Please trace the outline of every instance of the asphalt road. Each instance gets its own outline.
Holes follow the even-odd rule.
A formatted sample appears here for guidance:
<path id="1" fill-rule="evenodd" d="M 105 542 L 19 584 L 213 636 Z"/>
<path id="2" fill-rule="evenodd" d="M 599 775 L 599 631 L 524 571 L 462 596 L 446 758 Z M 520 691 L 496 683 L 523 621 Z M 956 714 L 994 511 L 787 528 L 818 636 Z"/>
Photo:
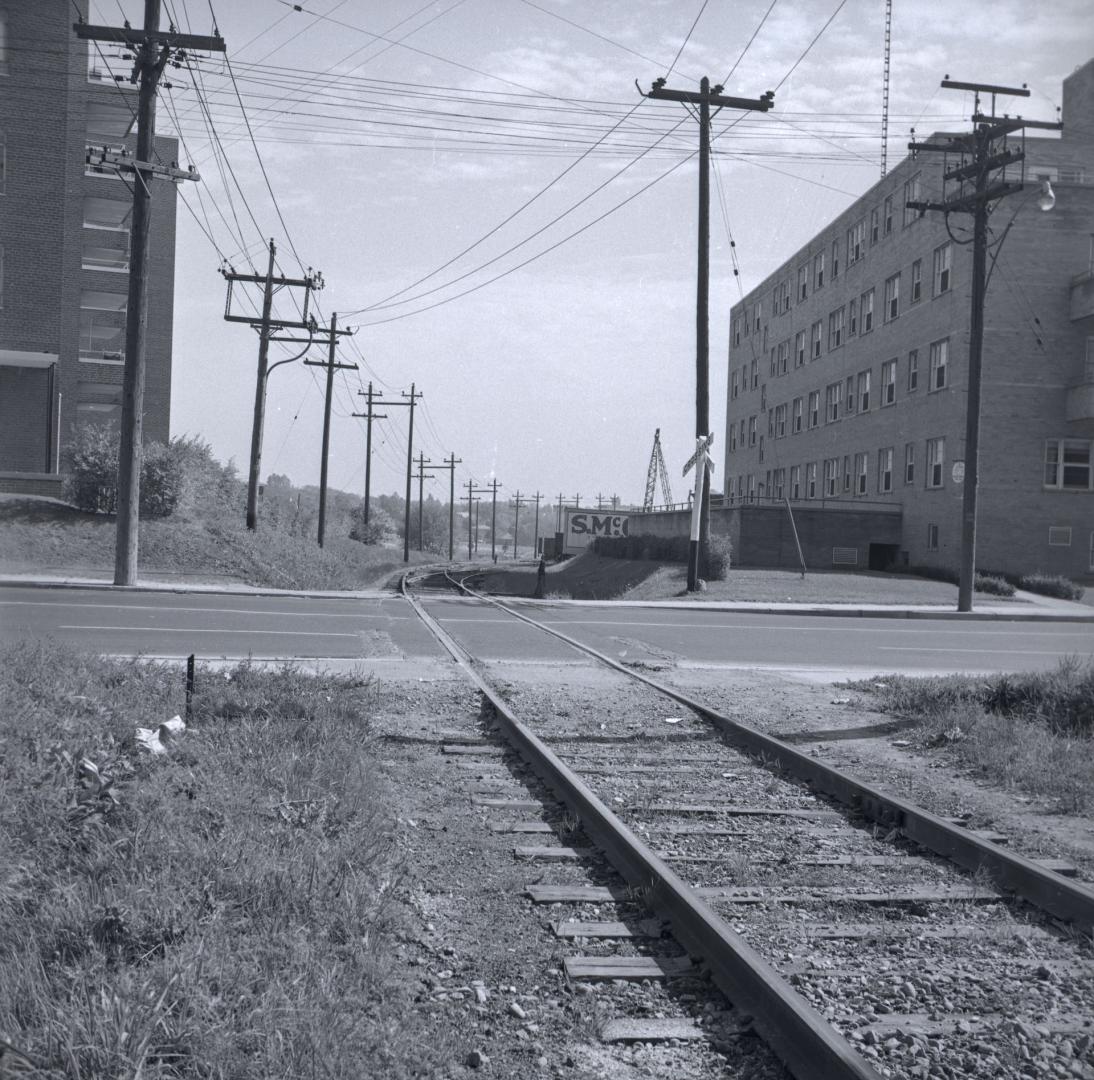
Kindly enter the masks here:
<path id="1" fill-rule="evenodd" d="M 683 664 L 812 671 L 1003 671 L 1053 668 L 1064 656 L 1094 654 L 1094 623 L 980 621 L 746 614 L 711 611 L 600 606 L 554 606 L 535 608 L 526 609 L 552 626 L 615 657 L 631 661 L 672 661 Z M 0 587 L 0 642 L 47 635 L 102 653 L 165 656 L 288 658 L 367 658 L 396 661 L 404 657 L 437 658 L 441 652 L 407 606 L 399 598 L 353 599 L 82 589 Z M 427 607 L 455 638 L 482 659 L 550 663 L 573 662 L 578 656 L 571 648 L 478 602 L 449 597 L 427 598 Z"/>
<path id="2" fill-rule="evenodd" d="M 1094 655 L 1094 623 L 981 621 L 959 623 L 955 620 L 748 614 L 713 611 L 599 606 L 533 608 L 530 604 L 522 609 L 538 620 L 617 659 L 774 670 L 983 672 L 1052 669 L 1064 657 Z M 548 652 L 542 649 L 542 635 L 529 626 L 516 631 L 508 617 L 491 607 L 476 607 L 454 600 L 431 600 L 430 612 L 463 645 L 481 658 L 516 659 L 539 655 L 544 660 L 571 658 L 574 651 L 556 639 Z"/>

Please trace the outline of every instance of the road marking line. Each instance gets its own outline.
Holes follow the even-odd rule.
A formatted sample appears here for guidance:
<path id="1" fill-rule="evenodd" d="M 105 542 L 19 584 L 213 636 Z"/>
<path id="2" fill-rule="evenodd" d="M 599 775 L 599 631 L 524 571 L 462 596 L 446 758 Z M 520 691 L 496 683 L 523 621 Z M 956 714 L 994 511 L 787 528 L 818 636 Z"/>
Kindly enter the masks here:
<path id="1" fill-rule="evenodd" d="M 944 648 L 885 646 L 877 646 L 878 651 L 949 653 L 996 653 L 998 649 L 984 648 L 980 649 L 970 648 Z M 1004 654 L 1017 656 L 1032 655 L 1055 656 L 1061 655 L 1058 650 L 1034 650 L 1023 648 L 1012 651 L 1004 651 Z"/>
<path id="2" fill-rule="evenodd" d="M 234 614 L 250 616 L 266 616 L 347 619 L 378 619 L 386 621 L 412 621 L 411 617 L 364 613 L 343 613 L 280 611 L 272 611 L 259 608 L 251 609 L 240 609 L 193 607 L 181 607 L 166 605 L 141 605 L 86 603 L 59 601 L 14 601 L 0 600 L 0 606 L 57 607 L 110 610 L 172 612 L 188 612 L 206 614 Z"/>
<path id="3" fill-rule="evenodd" d="M 66 630 L 133 631 L 187 634 L 200 633 L 245 634 L 309 637 L 320 636 L 359 639 L 359 634 L 328 632 L 249 629 L 191 628 L 171 627 L 96 625 L 60 625 L 57 629 Z"/>

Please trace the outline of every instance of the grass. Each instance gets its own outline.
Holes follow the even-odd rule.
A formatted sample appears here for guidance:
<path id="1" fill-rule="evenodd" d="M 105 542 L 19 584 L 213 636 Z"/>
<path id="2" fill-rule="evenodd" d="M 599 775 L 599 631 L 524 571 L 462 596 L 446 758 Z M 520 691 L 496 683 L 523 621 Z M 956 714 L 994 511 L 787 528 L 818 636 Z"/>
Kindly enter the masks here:
<path id="1" fill-rule="evenodd" d="M 257 586 L 318 590 L 358 589 L 379 584 L 403 567 L 400 549 L 360 544 L 341 534 L 332 522 L 324 548 L 318 548 L 314 537 L 260 520 L 256 532 L 246 530 L 241 509 L 236 513 L 222 513 L 213 518 L 177 515 L 165 519 L 140 522 L 140 570 L 143 580 L 154 579 L 157 572 L 209 579 L 229 578 Z M 114 567 L 115 517 L 86 513 L 64 504 L 42 500 L 6 499 L 0 501 L 0 566 L 12 570 L 105 571 Z M 414 553 L 415 563 L 424 558 Z"/>
<path id="2" fill-rule="evenodd" d="M 880 680 L 849 684 L 854 688 L 875 695 L 884 711 L 919 721 L 919 740 L 924 747 L 946 748 L 961 763 L 1002 785 L 1056 801 L 1065 812 L 1081 812 L 1094 804 L 1094 663 L 1067 659 L 1054 671 L 976 678 L 965 676 L 918 678 L 892 675 Z"/>
<path id="3" fill-rule="evenodd" d="M 153 757 L 135 747 L 135 727 L 153 727 L 182 709 L 182 673 L 159 665 L 87 657 L 47 642 L 24 643 L 0 652 L 0 760 L 6 783 L 0 818 L 0 1073 L 21 1068 L 37 1078 L 416 1076 L 434 1074 L 444 1040 L 416 1029 L 408 993 L 395 976 L 393 942 L 401 920 L 402 859 L 380 786 L 367 761 L 368 711 L 379 695 L 369 681 L 304 675 L 289 667 L 268 673 L 243 665 L 226 674 L 199 669 L 193 724 L 166 755 Z"/>
<path id="4" fill-rule="evenodd" d="M 686 595 L 686 567 L 665 565 L 619 598 L 629 600 L 669 599 L 684 596 L 703 601 L 737 601 L 779 603 L 834 603 L 956 605 L 957 587 L 948 583 L 885 573 L 846 573 L 827 571 L 810 571 L 803 580 L 799 572 L 787 570 L 731 568 L 725 581 L 708 581 L 703 592 Z"/>

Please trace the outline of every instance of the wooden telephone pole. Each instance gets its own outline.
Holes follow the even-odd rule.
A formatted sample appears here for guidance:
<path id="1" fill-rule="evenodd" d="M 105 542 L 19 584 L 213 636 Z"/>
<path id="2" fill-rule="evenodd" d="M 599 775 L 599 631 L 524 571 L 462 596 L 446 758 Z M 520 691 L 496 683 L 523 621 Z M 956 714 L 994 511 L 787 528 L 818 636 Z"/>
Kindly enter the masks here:
<path id="1" fill-rule="evenodd" d="M 381 401 L 380 404 L 387 406 L 405 406 L 409 408 L 409 421 L 407 447 L 407 458 L 404 521 L 404 562 L 409 562 L 410 513 L 413 470 L 413 443 L 414 413 L 417 400 L 423 396 L 422 392 L 417 392 L 413 382 L 410 392 L 401 391 L 400 396 L 406 400 Z"/>
<path id="2" fill-rule="evenodd" d="M 257 374 L 249 467 L 246 518 L 247 528 L 253 531 L 257 525 L 257 506 L 267 384 L 270 371 L 274 368 L 302 357 L 313 342 L 317 327 L 314 319 L 308 315 L 311 293 L 323 288 L 322 274 L 309 272 L 302 278 L 290 278 L 274 274 L 276 253 L 276 245 L 271 237 L 268 247 L 268 267 L 265 275 L 236 273 L 231 267 L 220 269 L 228 283 L 224 319 L 230 322 L 247 323 L 257 330 L 259 335 L 258 370 Z M 237 315 L 231 312 L 233 288 L 237 282 L 263 285 L 263 302 L 261 317 Z M 272 312 L 275 290 L 285 287 L 304 287 L 305 293 L 300 320 L 274 319 Z M 272 365 L 267 362 L 270 341 L 298 341 L 305 340 L 305 346 L 301 353 Z M 307 339 L 278 337 L 274 331 L 295 328 L 310 331 Z"/>
<path id="3" fill-rule="evenodd" d="M 701 81 L 699 93 L 664 89 L 665 79 L 655 81 L 646 97 L 674 101 L 698 106 L 700 131 L 699 164 L 698 251 L 696 318 L 696 437 L 703 440 L 709 432 L 709 226 L 710 203 L 709 192 L 711 107 L 766 112 L 773 106 L 774 94 L 771 90 L 758 99 L 746 99 L 721 95 L 722 85 L 711 86 L 708 78 L 704 76 Z M 697 591 L 700 574 L 705 571 L 706 555 L 709 544 L 709 471 L 704 469 L 699 518 L 700 535 L 698 544 L 693 544 L 688 569 L 688 591 Z"/>
<path id="4" fill-rule="evenodd" d="M 520 509 L 522 505 L 527 505 L 528 500 L 521 491 L 517 491 L 514 495 L 511 505 L 515 508 L 514 523 L 514 531 L 513 558 L 516 559 L 518 550 L 519 534 L 519 519 Z"/>
<path id="5" fill-rule="evenodd" d="M 534 539 L 533 556 L 539 555 L 540 503 L 544 496 L 537 491 L 532 498 L 535 505 L 535 516 Z"/>
<path id="6" fill-rule="evenodd" d="M 974 592 L 982 360 L 987 269 L 988 218 L 994 203 L 1006 195 L 1023 190 L 1023 183 L 1007 182 L 1006 167 L 1023 162 L 1025 155 L 1021 149 L 1013 150 L 1006 146 L 1006 137 L 1027 127 L 1060 130 L 1063 124 L 995 116 L 995 95 L 1030 97 L 1029 89 L 954 81 L 946 77 L 940 85 L 945 88 L 974 92 L 973 132 L 936 143 L 908 143 L 912 152 L 928 151 L 957 156 L 961 164 L 943 169 L 943 182 L 951 186 L 950 197 L 941 202 L 909 200 L 905 206 L 922 212 L 941 211 L 947 220 L 950 213 L 967 213 L 973 216 L 971 299 L 960 566 L 959 573 L 958 612 L 971 612 Z M 981 114 L 980 94 L 991 94 L 991 116 Z M 998 150 L 995 144 L 999 139 L 1005 140 Z M 1054 199 L 1045 208 L 1050 210 Z"/>
<path id="7" fill-rule="evenodd" d="M 418 549 L 421 553 L 424 549 L 424 478 L 434 478 L 436 474 L 425 472 L 425 465 L 431 464 L 430 459 L 425 458 L 424 453 L 420 452 L 418 458 L 418 471 L 417 475 L 419 491 L 418 534 Z"/>
<path id="8" fill-rule="evenodd" d="M 366 528 L 369 522 L 372 439 L 372 425 L 375 420 L 387 418 L 386 414 L 378 414 L 373 411 L 374 404 L 378 403 L 374 395 L 373 385 L 370 380 L 367 391 L 358 390 L 358 396 L 367 396 L 367 411 L 363 413 L 353 413 L 354 418 L 366 418 L 366 449 L 363 523 Z"/>
<path id="9" fill-rule="evenodd" d="M 321 457 L 321 469 L 318 520 L 318 546 L 324 547 L 330 427 L 333 391 L 333 377 L 335 369 L 358 370 L 357 363 L 345 364 L 335 362 L 335 352 L 339 335 L 353 334 L 352 330 L 337 330 L 337 313 L 332 313 L 329 327 L 325 332 L 327 336 L 326 341 L 318 340 L 315 344 L 326 344 L 329 348 L 327 361 L 304 361 L 305 365 L 326 367 L 326 379 L 324 417 Z"/>
<path id="10" fill-rule="evenodd" d="M 135 585 L 137 578 L 139 526 L 139 501 L 142 449 L 149 238 L 152 203 L 152 184 L 157 175 L 171 180 L 200 179 L 196 172 L 153 163 L 155 152 L 156 88 L 162 72 L 176 50 L 185 49 L 225 52 L 225 43 L 219 35 L 203 36 L 159 31 L 161 0 L 144 0 L 144 29 L 108 27 L 77 22 L 73 27 L 79 39 L 116 43 L 134 49 L 135 60 L 130 82 L 139 85 L 136 125 L 137 142 L 135 160 L 127 153 L 88 149 L 87 164 L 135 173 L 132 216 L 121 424 L 117 481 L 117 516 L 114 585 Z"/>
<path id="11" fill-rule="evenodd" d="M 456 464 L 462 463 L 462 459 L 455 458 L 454 453 L 450 453 L 449 457 L 440 464 L 434 464 L 433 467 L 439 470 L 448 470 L 450 474 L 449 528 L 449 551 L 448 555 L 449 561 L 453 561 L 454 553 L 454 472 Z"/>

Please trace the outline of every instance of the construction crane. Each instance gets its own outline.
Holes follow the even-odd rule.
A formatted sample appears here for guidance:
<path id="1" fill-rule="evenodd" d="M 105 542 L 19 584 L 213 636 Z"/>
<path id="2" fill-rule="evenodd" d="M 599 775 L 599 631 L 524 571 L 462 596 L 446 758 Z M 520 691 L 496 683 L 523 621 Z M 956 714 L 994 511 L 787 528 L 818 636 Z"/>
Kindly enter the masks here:
<path id="1" fill-rule="evenodd" d="M 655 491 L 658 479 L 660 480 L 663 501 L 665 505 L 672 505 L 672 499 L 671 490 L 660 441 L 660 430 L 656 429 L 648 468 L 643 510 L 648 511 L 653 510 Z"/>
<path id="2" fill-rule="evenodd" d="M 883 89 L 882 133 L 881 160 L 881 177 L 885 176 L 887 172 L 887 147 L 889 112 L 890 79 L 891 41 L 892 0 L 886 0 L 884 52 Z"/>

